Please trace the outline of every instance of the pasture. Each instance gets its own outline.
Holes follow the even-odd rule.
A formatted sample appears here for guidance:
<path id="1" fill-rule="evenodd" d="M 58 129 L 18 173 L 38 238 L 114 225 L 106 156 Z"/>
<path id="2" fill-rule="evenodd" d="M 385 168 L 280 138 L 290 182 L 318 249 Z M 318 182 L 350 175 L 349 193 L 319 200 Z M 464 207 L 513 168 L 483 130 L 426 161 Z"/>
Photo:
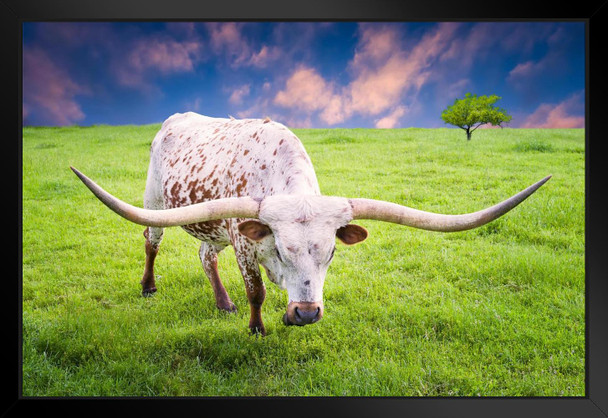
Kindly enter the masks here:
<path id="1" fill-rule="evenodd" d="M 312 158 L 323 194 L 381 199 L 428 211 L 456 214 L 475 211 L 497 203 L 550 174 L 554 177 L 523 203 L 503 217 L 476 230 L 454 233 L 429 232 L 383 222 L 357 221 L 370 232 L 368 240 L 350 248 L 339 243 L 324 288 L 325 315 L 320 323 L 302 327 L 285 327 L 281 320 L 287 304 L 287 294 L 265 278 L 267 293 L 262 313 L 268 334 L 264 339 L 248 335 L 249 310 L 244 287 L 231 247 L 219 254 L 219 269 L 224 285 L 239 311 L 234 315 L 217 311 L 212 291 L 198 258 L 199 242 L 180 228 L 167 228 L 156 263 L 158 293 L 143 299 L 139 282 L 145 265 L 143 227 L 128 222 L 104 207 L 68 169 L 72 164 L 117 197 L 142 207 L 150 144 L 160 125 L 47 128 L 23 129 L 23 191 L 22 210 L 23 396 L 585 396 L 584 130 L 479 129 L 468 142 L 460 129 L 294 129 Z"/>

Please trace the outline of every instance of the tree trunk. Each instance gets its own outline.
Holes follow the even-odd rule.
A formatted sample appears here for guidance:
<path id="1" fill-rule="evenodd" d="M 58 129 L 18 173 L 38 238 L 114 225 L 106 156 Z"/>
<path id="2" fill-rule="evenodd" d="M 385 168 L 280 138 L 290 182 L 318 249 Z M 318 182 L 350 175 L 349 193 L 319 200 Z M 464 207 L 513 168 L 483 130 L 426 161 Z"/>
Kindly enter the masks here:
<path id="1" fill-rule="evenodd" d="M 468 129 L 466 130 L 467 140 L 471 140 L 472 132 Z"/>

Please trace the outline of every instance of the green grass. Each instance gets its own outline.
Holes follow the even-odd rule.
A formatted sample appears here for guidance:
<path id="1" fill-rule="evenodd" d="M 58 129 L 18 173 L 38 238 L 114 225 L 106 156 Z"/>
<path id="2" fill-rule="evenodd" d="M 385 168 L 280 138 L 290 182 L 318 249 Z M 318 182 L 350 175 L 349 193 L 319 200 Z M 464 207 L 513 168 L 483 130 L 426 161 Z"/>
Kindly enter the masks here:
<path id="1" fill-rule="evenodd" d="M 450 234 L 423 231 L 381 222 L 361 221 L 371 234 L 365 242 L 353 247 L 339 246 L 324 286 L 325 316 L 319 324 L 303 327 L 285 327 L 281 321 L 288 295 L 266 279 L 267 294 L 262 313 L 268 334 L 261 339 L 248 335 L 249 312 L 244 286 L 230 247 L 220 254 L 219 266 L 225 287 L 240 311 L 229 315 L 216 310 L 212 290 L 198 259 L 198 242 L 179 228 L 167 228 L 156 265 L 158 291 L 153 298 L 141 298 L 139 285 L 144 263 L 143 227 L 129 223 L 106 209 L 69 170 L 70 164 L 80 169 L 113 194 L 133 204 L 142 206 L 150 143 L 160 125 L 110 127 L 24 128 L 23 136 L 23 394 L 27 396 L 584 396 L 584 132 L 580 130 L 486 130 L 476 132 L 470 142 L 456 129 L 418 129 L 372 130 L 367 129 L 295 130 L 312 158 L 323 194 L 382 199 L 425 210 L 446 213 L 464 213 L 495 204 L 551 173 L 554 177 L 527 201 L 499 220 L 475 230 Z"/>

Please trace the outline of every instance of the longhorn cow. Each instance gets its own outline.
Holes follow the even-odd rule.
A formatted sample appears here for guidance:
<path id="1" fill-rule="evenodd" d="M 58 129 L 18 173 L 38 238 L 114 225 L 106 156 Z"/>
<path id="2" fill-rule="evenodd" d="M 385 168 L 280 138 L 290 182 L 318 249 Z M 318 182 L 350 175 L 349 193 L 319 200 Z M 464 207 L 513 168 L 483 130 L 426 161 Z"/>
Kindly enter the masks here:
<path id="1" fill-rule="evenodd" d="M 199 253 L 203 268 L 211 283 L 218 309 L 231 312 L 237 310 L 220 280 L 217 267 L 217 256 L 225 247 L 232 245 L 243 277 L 250 309 L 250 332 L 266 335 L 261 313 L 266 291 L 258 265 L 264 266 L 270 280 L 288 292 L 289 301 L 282 321 L 287 325 L 305 325 L 319 321 L 324 313 L 322 293 L 327 270 L 334 254 L 336 238 L 349 246 L 365 240 L 368 234 L 367 229 L 349 222 L 358 219 L 379 220 L 427 230 L 447 232 L 467 230 L 481 226 L 503 215 L 527 198 L 552 176 L 547 177 L 499 204 L 477 212 L 461 215 L 448 215 L 425 212 L 389 202 L 360 198 L 350 198 L 321 195 L 313 165 L 300 140 L 282 124 L 265 119 L 212 118 L 190 112 L 170 116 L 152 141 L 143 208 L 134 207 L 112 196 L 75 168 L 70 167 L 83 182 L 107 207 L 128 220 L 147 227 L 144 232 L 146 260 L 141 286 L 144 297 L 156 292 L 154 262 L 166 227 L 180 226 L 190 234 L 202 241 Z"/>

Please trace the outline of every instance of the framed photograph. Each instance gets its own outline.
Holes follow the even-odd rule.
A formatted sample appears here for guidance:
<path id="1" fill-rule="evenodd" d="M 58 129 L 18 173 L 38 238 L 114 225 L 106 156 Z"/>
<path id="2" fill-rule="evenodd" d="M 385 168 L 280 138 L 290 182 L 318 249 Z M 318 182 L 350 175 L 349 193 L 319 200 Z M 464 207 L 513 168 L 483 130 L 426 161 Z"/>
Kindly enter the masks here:
<path id="1" fill-rule="evenodd" d="M 606 186 L 600 131 L 604 64 L 598 60 L 607 7 L 599 2 L 547 10 L 522 2 L 504 10 L 483 5 L 403 4 L 390 1 L 309 3 L 248 2 L 148 2 L 144 8 L 133 2 L 65 2 L 3 1 L 4 52 L 17 71 L 8 71 L 9 101 L 16 100 L 8 121 L 18 125 L 8 167 L 18 204 L 14 291 L 16 333 L 11 334 L 16 364 L 6 376 L 13 395 L 1 404 L 4 416 L 21 416 L 37 408 L 118 413 L 218 407 L 230 415 L 251 410 L 361 416 L 514 416 L 608 416 L 608 387 L 605 236 L 608 231 L 601 195 Z"/>

